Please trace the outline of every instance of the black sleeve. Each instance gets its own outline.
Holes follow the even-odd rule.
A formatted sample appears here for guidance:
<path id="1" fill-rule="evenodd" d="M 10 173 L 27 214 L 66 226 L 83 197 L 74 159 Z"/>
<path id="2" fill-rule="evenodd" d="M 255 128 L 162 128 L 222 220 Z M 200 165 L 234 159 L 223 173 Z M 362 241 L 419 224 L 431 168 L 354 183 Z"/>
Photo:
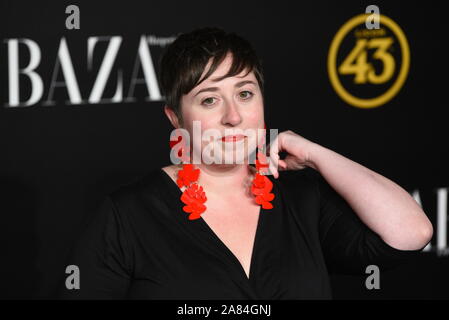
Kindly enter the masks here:
<path id="1" fill-rule="evenodd" d="M 80 275 L 79 289 L 67 289 L 65 282 L 69 274 L 66 275 L 59 287 L 57 296 L 61 299 L 125 299 L 129 285 L 133 267 L 131 246 L 127 234 L 127 222 L 119 213 L 111 197 L 106 196 L 99 207 L 94 213 L 72 251 L 69 259 L 66 264 L 78 266 Z"/>
<path id="2" fill-rule="evenodd" d="M 311 174 L 315 179 L 320 199 L 320 209 L 319 228 L 320 240 L 329 273 L 334 274 L 341 274 L 364 275 L 367 265 L 377 265 L 381 271 L 389 270 L 417 258 L 419 254 L 425 246 L 417 250 L 400 250 L 392 247 L 382 240 L 382 238 L 365 224 L 361 220 L 349 205 L 327 182 L 317 170 L 310 169 Z"/>

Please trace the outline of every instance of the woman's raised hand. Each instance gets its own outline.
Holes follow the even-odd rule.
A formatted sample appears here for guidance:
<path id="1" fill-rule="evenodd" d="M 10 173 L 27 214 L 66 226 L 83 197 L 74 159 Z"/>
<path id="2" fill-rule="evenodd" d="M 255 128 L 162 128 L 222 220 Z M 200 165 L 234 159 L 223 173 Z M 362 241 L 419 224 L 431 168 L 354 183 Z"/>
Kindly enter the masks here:
<path id="1" fill-rule="evenodd" d="M 309 140 L 306 139 L 290 130 L 286 130 L 278 134 L 276 138 L 272 141 L 268 147 L 267 154 L 269 154 L 269 169 L 276 179 L 280 176 L 278 171 L 291 170 L 299 170 L 308 167 L 316 168 L 313 162 L 312 157 L 313 151 L 318 145 Z M 280 159 L 279 153 L 283 151 L 288 154 L 284 159 Z"/>

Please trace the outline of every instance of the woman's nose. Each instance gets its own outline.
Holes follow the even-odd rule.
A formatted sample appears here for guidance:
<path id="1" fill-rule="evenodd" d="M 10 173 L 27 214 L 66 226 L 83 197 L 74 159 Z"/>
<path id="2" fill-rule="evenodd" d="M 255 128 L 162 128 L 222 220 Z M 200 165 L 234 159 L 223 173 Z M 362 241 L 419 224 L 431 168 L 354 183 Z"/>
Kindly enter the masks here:
<path id="1" fill-rule="evenodd" d="M 237 125 L 242 121 L 241 116 L 238 110 L 238 106 L 234 103 L 232 102 L 228 102 L 230 103 L 226 103 L 224 110 L 224 114 L 222 118 L 222 122 L 224 125 L 229 124 L 233 125 Z"/>

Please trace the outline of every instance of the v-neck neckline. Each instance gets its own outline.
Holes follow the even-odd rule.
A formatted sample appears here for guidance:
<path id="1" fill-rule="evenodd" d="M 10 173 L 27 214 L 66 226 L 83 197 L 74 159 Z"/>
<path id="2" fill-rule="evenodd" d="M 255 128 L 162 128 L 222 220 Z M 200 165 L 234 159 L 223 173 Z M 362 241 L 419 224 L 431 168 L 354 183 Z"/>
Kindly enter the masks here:
<path id="1" fill-rule="evenodd" d="M 259 214 L 256 229 L 250 261 L 250 267 L 248 277 L 243 266 L 241 262 L 228 246 L 222 241 L 205 220 L 201 217 L 195 220 L 188 220 L 188 215 L 183 211 L 181 206 L 179 210 L 185 213 L 184 217 L 186 221 L 191 222 L 197 221 L 199 226 L 201 226 L 206 233 L 216 242 L 216 244 L 222 248 L 224 253 L 237 265 L 240 270 L 241 274 L 248 282 L 252 282 L 254 277 L 255 269 L 255 262 L 257 258 L 258 251 L 258 245 L 261 237 L 261 233 L 264 225 L 264 215 L 272 212 L 266 212 L 269 210 L 260 206 Z M 167 172 L 160 168 L 161 174 L 166 178 L 164 178 L 171 190 L 173 190 L 175 195 L 177 195 L 179 200 L 183 192 L 178 186 L 175 181 L 171 178 Z M 275 184 L 272 180 L 274 192 Z M 274 209 L 269 209 L 272 211 Z"/>

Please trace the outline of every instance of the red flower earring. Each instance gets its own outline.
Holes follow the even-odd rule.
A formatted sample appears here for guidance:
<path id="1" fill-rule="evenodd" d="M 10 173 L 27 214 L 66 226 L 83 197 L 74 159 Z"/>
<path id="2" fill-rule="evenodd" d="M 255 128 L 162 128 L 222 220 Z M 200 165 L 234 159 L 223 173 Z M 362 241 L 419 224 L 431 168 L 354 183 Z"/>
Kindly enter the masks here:
<path id="1" fill-rule="evenodd" d="M 188 187 L 184 191 L 181 197 L 181 201 L 186 205 L 182 208 L 186 213 L 190 213 L 189 220 L 192 220 L 200 218 L 200 215 L 206 210 L 206 206 L 204 204 L 207 200 L 206 194 L 203 190 L 202 186 L 199 186 L 196 182 L 198 179 L 200 173 L 200 169 L 194 169 L 192 164 L 183 164 L 183 168 L 178 173 L 178 178 L 177 183 L 180 188 L 184 186 Z"/>
<path id="2" fill-rule="evenodd" d="M 256 164 L 256 173 L 251 187 L 251 191 L 255 197 L 256 203 L 262 205 L 262 208 L 267 209 L 272 209 L 273 207 L 272 203 L 270 203 L 276 196 L 271 192 L 273 185 L 269 178 L 265 175 L 261 174 L 263 168 L 263 172 L 266 172 L 266 170 L 269 166 L 266 156 L 261 152 L 258 145 Z M 264 125 L 265 130 L 267 125 Z"/>
<path id="3" fill-rule="evenodd" d="M 199 219 L 202 212 L 203 213 L 206 209 L 204 203 L 208 200 L 202 187 L 195 182 L 199 179 L 200 169 L 194 169 L 193 164 L 183 163 L 183 168 L 177 172 L 178 177 L 176 182 L 179 188 L 186 187 L 180 199 L 184 203 L 183 210 L 187 213 L 189 213 L 189 220 Z M 180 136 L 177 141 L 170 141 L 170 148 L 173 148 L 176 144 L 181 143 L 180 152 L 182 153 L 177 155 L 182 161 L 188 161 L 186 153 L 185 153 L 187 149 L 185 144 L 182 140 L 182 136 Z"/>

